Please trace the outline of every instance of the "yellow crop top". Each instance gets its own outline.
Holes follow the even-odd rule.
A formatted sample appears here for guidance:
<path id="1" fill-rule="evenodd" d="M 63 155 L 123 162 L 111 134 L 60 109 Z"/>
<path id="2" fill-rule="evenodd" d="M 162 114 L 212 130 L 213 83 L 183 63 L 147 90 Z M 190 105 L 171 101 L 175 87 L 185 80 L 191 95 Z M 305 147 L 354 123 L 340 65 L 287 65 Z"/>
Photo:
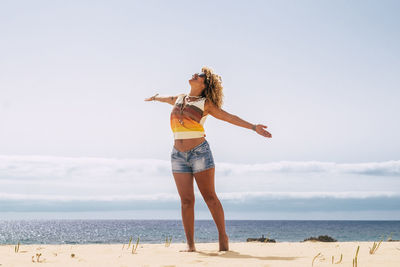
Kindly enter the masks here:
<path id="1" fill-rule="evenodd" d="M 202 98 L 188 102 L 186 98 L 186 103 L 183 107 L 183 105 L 186 95 L 179 95 L 172 110 L 170 118 L 171 118 L 170 122 L 172 131 L 173 131 L 174 139 L 185 139 L 205 137 L 206 136 L 204 130 L 203 125 L 207 116 L 203 116 L 204 110 L 204 106 L 206 98 Z"/>

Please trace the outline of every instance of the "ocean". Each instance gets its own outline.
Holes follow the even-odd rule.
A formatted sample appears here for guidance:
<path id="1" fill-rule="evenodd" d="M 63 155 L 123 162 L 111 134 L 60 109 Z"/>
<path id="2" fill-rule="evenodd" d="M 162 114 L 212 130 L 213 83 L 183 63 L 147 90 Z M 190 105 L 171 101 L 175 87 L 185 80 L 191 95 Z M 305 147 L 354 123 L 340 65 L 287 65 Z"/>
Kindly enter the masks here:
<path id="1" fill-rule="evenodd" d="M 172 238 L 172 243 L 186 241 L 181 220 L 0 220 L 0 244 L 15 244 L 19 242 L 24 244 L 100 244 L 127 243 L 132 236 L 134 243 L 140 236 L 140 243 L 164 243 L 167 236 Z M 328 235 L 340 241 L 376 241 L 382 239 L 386 240 L 390 235 L 392 239 L 400 240 L 400 221 L 353 221 L 293 220 L 226 220 L 226 227 L 230 242 L 245 242 L 247 238 L 252 237 L 257 238 L 263 235 L 279 242 L 287 241 L 296 242 L 301 241 L 311 236 Z M 215 225 L 212 220 L 195 220 L 195 242 L 218 242 L 218 233 Z"/>

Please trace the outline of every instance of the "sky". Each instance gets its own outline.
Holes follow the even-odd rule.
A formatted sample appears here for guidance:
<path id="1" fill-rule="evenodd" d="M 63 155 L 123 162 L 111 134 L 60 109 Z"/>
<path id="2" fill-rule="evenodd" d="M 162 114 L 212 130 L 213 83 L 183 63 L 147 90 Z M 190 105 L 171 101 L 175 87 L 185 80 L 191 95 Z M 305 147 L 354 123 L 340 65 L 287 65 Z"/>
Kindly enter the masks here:
<path id="1" fill-rule="evenodd" d="M 179 199 L 170 168 L 170 157 L 173 141 L 169 118 L 172 105 L 142 101 L 153 94 L 172 95 L 190 92 L 188 79 L 203 66 L 210 66 L 222 77 L 225 97 L 223 109 L 248 121 L 267 125 L 273 137 L 266 139 L 247 129 L 238 127 L 209 116 L 205 123 L 206 137 L 210 144 L 216 164 L 216 190 L 224 207 L 226 219 L 400 219 L 400 149 L 399 98 L 400 70 L 399 1 L 83 1 L 0 1 L 0 183 L 0 218 L 87 218 L 180 219 Z M 196 187 L 196 219 L 212 219 Z"/>

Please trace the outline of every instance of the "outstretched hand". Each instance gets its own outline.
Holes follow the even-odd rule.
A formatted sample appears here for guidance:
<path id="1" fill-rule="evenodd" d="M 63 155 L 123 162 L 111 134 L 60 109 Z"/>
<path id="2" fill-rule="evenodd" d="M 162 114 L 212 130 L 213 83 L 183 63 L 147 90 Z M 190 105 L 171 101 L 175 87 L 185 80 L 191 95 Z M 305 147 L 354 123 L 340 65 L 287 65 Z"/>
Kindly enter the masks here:
<path id="1" fill-rule="evenodd" d="M 257 124 L 256 127 L 255 131 L 259 134 L 263 136 L 268 138 L 272 138 L 272 134 L 265 130 L 264 128 L 267 128 L 267 126 L 261 124 Z"/>
<path id="2" fill-rule="evenodd" d="M 155 95 L 148 98 L 145 98 L 144 101 L 154 101 L 156 96 L 159 95 L 158 93 L 156 94 Z"/>

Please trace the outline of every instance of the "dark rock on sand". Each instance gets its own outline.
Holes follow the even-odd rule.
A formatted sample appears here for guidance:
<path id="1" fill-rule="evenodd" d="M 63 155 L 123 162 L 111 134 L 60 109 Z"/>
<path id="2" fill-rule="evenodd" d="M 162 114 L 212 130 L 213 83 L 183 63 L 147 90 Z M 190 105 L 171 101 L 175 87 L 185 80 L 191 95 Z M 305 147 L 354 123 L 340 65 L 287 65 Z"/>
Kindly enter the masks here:
<path id="1" fill-rule="evenodd" d="M 311 237 L 304 239 L 303 243 L 305 241 L 312 241 L 329 242 L 337 242 L 337 240 L 327 235 L 321 235 L 316 238 L 317 237 Z"/>
<path id="2" fill-rule="evenodd" d="M 273 239 L 265 238 L 263 234 L 261 238 L 247 238 L 247 242 L 263 242 L 272 243 L 276 243 L 275 239 Z"/>

